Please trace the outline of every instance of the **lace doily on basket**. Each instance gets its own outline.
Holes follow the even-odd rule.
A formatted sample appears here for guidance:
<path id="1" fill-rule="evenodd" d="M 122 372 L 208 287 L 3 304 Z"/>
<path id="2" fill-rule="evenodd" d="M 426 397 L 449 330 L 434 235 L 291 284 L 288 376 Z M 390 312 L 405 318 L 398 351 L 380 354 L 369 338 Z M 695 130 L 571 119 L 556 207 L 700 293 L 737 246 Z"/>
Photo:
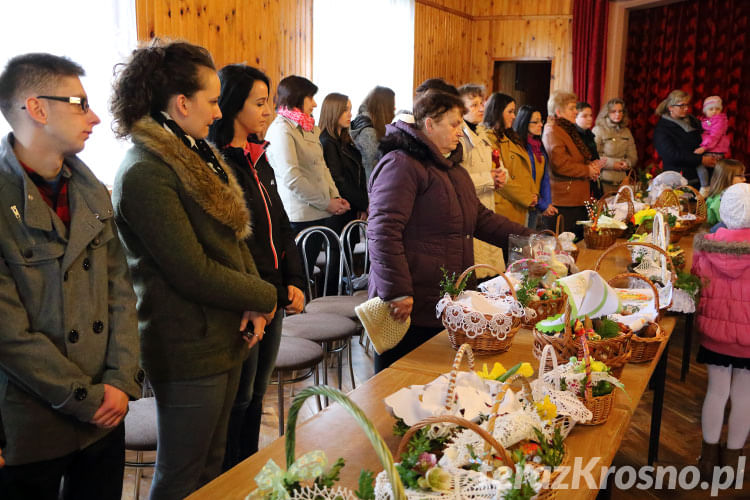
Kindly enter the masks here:
<path id="1" fill-rule="evenodd" d="M 566 389 L 575 395 L 582 394 L 583 390 L 583 380 L 586 376 L 585 371 L 575 372 L 575 364 L 570 362 L 561 365 L 547 372 L 543 375 L 543 379 L 549 383 L 553 383 L 558 378 L 565 379 L 566 385 Z M 605 372 L 592 371 L 591 378 L 592 384 L 595 385 L 600 381 L 604 380 L 623 390 L 624 385 L 615 377 Z"/>
<path id="2" fill-rule="evenodd" d="M 547 379 L 536 379 L 531 384 L 534 400 L 538 401 L 542 401 L 545 396 L 549 396 L 550 401 L 556 406 L 558 415 L 563 416 L 567 416 L 578 422 L 585 422 L 591 419 L 593 415 L 579 399 L 576 395 L 569 391 L 555 390 L 555 384 Z"/>
<path id="3" fill-rule="evenodd" d="M 351 491 L 345 488 L 339 487 L 322 489 L 316 485 L 312 486 L 305 486 L 294 492 L 290 497 L 293 500 L 357 500 L 358 497 Z"/>
<path id="4" fill-rule="evenodd" d="M 436 307 L 437 317 L 443 315 L 443 323 L 445 327 L 454 330 L 463 330 L 469 339 L 487 333 L 500 340 L 504 340 L 512 327 L 513 319 L 517 317 L 535 317 L 535 313 L 530 309 L 524 308 L 516 299 L 508 295 L 493 295 L 470 291 L 462 293 L 455 301 L 447 294 L 439 301 Z"/>
<path id="5" fill-rule="evenodd" d="M 675 287 L 673 297 L 673 304 L 668 310 L 672 312 L 685 313 L 694 313 L 696 310 L 696 305 L 695 301 L 688 293 L 681 289 Z"/>
<path id="6" fill-rule="evenodd" d="M 406 489 L 406 497 L 411 500 L 492 500 L 502 498 L 503 493 L 512 487 L 509 481 L 500 481 L 492 479 L 479 472 L 462 470 L 449 470 L 452 476 L 451 481 L 451 491 L 444 492 L 429 491 Z M 375 492 L 375 500 L 388 500 L 393 499 L 393 492 L 385 471 L 381 471 L 376 477 Z M 504 483 L 511 486 L 504 487 Z"/>
<path id="7" fill-rule="evenodd" d="M 473 372 L 466 372 L 462 371 L 457 373 L 455 385 L 453 408 L 448 412 L 445 407 L 449 386 L 450 374 L 444 374 L 425 385 L 413 385 L 399 390 L 385 398 L 384 402 L 391 410 L 395 416 L 402 418 L 407 425 L 411 426 L 428 417 L 449 414 L 460 416 L 469 420 L 475 420 L 481 415 L 488 413 L 494 402 L 496 396 L 502 387 L 502 383 L 483 379 Z M 510 396 L 506 395 L 501 407 L 505 411 L 514 411 L 520 408 L 520 404 Z M 454 424 L 447 424 L 447 428 L 453 428 Z"/>

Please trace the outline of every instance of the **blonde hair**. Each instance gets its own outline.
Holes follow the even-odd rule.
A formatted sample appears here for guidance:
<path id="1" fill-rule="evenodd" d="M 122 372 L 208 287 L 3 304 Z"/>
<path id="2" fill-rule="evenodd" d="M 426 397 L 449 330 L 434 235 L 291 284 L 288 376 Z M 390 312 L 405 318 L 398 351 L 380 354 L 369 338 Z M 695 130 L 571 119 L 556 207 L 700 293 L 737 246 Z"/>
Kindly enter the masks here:
<path id="1" fill-rule="evenodd" d="M 568 103 L 573 102 L 577 103 L 578 100 L 576 94 L 568 91 L 556 90 L 551 93 L 547 103 L 548 113 L 549 116 L 555 116 L 557 110 L 562 110 Z"/>
<path id="2" fill-rule="evenodd" d="M 601 109 L 596 119 L 596 125 L 604 127 L 608 127 L 606 119 L 614 106 L 618 104 L 622 105 L 623 117 L 619 124 L 620 127 L 626 128 L 629 124 L 629 118 L 626 106 L 624 100 L 618 97 L 610 99 Z"/>
<path id="3" fill-rule="evenodd" d="M 733 178 L 736 176 L 742 176 L 745 172 L 745 165 L 740 161 L 733 159 L 720 159 L 717 163 L 714 169 L 709 189 L 708 197 L 720 194 L 732 185 Z"/>
<path id="4" fill-rule="evenodd" d="M 657 107 L 655 111 L 656 115 L 660 116 L 664 115 L 668 113 L 668 108 L 679 103 L 679 101 L 688 100 L 692 99 L 690 94 L 680 89 L 676 89 L 671 92 Z"/>

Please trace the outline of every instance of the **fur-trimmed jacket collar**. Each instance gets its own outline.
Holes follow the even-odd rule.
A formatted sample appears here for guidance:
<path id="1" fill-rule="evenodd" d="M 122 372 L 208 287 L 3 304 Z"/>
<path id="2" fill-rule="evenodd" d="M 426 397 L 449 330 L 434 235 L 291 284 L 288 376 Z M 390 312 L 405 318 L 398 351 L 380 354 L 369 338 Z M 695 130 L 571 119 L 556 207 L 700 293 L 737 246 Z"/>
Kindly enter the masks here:
<path id="1" fill-rule="evenodd" d="M 142 147 L 162 159 L 175 173 L 182 183 L 187 193 L 212 217 L 233 230 L 238 239 L 245 239 L 252 233 L 250 213 L 244 200 L 243 192 L 231 170 L 221 158 L 221 154 L 214 149 L 215 155 L 230 180 L 226 185 L 205 163 L 199 155 L 184 145 L 179 138 L 172 134 L 150 117 L 144 117 L 134 124 L 131 131 L 131 137 L 134 143 Z"/>
<path id="2" fill-rule="evenodd" d="M 452 153 L 446 158 L 440 153 L 432 142 L 415 125 L 406 123 L 402 121 L 398 121 L 393 124 L 386 125 L 386 135 L 380 140 L 379 151 L 382 157 L 389 152 L 399 150 L 423 163 L 427 162 L 446 170 L 460 165 L 463 156 L 462 147 L 460 143 Z"/>
<path id="3" fill-rule="evenodd" d="M 694 250 L 709 253 L 716 253 L 739 256 L 750 256 L 750 229 L 740 230 L 731 230 L 723 228 L 712 234 L 706 234 L 704 233 L 696 235 L 694 239 Z"/>

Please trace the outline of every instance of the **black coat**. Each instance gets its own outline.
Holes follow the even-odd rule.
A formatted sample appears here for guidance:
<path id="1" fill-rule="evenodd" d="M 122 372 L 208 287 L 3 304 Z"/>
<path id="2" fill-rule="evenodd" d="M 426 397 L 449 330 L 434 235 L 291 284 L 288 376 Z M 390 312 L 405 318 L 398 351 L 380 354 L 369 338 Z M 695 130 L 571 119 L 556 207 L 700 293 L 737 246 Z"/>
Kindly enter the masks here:
<path id="1" fill-rule="evenodd" d="M 595 140 L 595 135 L 591 129 L 584 129 L 576 125 L 576 128 L 584 143 L 587 147 L 591 153 L 593 160 L 597 160 L 600 158 Z"/>
<path id="2" fill-rule="evenodd" d="M 366 212 L 368 207 L 367 181 L 360 152 L 352 143 L 345 143 L 334 138 L 325 130 L 320 133 L 320 141 L 323 147 L 325 161 L 330 171 L 340 195 L 350 203 L 353 212 Z"/>
<path id="3" fill-rule="evenodd" d="M 687 133 L 680 125 L 664 117 L 660 118 L 655 127 L 653 140 L 655 148 L 662 160 L 664 170 L 681 172 L 688 181 L 697 181 L 697 173 L 696 168 L 701 165 L 702 156 L 692 153 L 696 148 L 700 147 L 702 130 L 700 122 L 694 117 L 689 114 L 688 118 L 694 130 Z"/>
<path id="4" fill-rule="evenodd" d="M 244 192 L 245 201 L 251 212 L 252 234 L 245 240 L 254 259 L 261 278 L 277 287 L 277 307 L 289 305 L 287 286 L 292 285 L 304 291 L 305 281 L 300 259 L 288 217 L 277 190 L 275 174 L 266 157 L 265 148 L 268 143 L 254 142 L 252 145 L 254 152 L 246 155 L 242 148 L 226 147 L 222 152 Z"/>

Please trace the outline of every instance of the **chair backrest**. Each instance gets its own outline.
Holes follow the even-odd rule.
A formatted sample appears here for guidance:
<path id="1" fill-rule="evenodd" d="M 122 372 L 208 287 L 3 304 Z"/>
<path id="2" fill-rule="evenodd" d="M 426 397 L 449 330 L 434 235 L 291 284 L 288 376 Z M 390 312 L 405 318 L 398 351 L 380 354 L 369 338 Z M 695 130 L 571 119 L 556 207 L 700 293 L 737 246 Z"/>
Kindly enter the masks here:
<path id="1" fill-rule="evenodd" d="M 355 291 L 353 287 L 353 280 L 356 278 L 354 268 L 354 261 L 355 249 L 358 245 L 354 240 L 354 235 L 360 234 L 360 240 L 359 245 L 363 245 L 364 253 L 364 267 L 363 272 L 366 276 L 369 272 L 369 251 L 367 239 L 367 221 L 360 219 L 355 219 L 346 224 L 342 230 L 340 237 L 340 243 L 344 257 L 348 266 L 349 273 L 347 276 L 345 293 L 352 295 Z"/>
<path id="2" fill-rule="evenodd" d="M 325 269 L 323 269 L 324 280 L 323 291 L 324 296 L 328 287 L 328 271 L 327 267 L 330 265 L 332 252 L 339 252 L 338 287 L 337 286 L 339 296 L 342 290 L 342 279 L 345 272 L 347 276 L 350 274 L 347 261 L 343 258 L 339 236 L 336 232 L 329 228 L 324 226 L 311 226 L 299 232 L 295 238 L 295 242 L 302 258 L 307 286 L 308 299 L 311 300 L 317 296 L 313 294 L 312 281 L 312 275 L 313 269 L 310 268 L 310 262 L 314 263 L 318 255 L 307 257 L 311 251 L 312 240 L 314 236 L 321 237 L 324 239 L 323 251 L 325 252 Z"/>

